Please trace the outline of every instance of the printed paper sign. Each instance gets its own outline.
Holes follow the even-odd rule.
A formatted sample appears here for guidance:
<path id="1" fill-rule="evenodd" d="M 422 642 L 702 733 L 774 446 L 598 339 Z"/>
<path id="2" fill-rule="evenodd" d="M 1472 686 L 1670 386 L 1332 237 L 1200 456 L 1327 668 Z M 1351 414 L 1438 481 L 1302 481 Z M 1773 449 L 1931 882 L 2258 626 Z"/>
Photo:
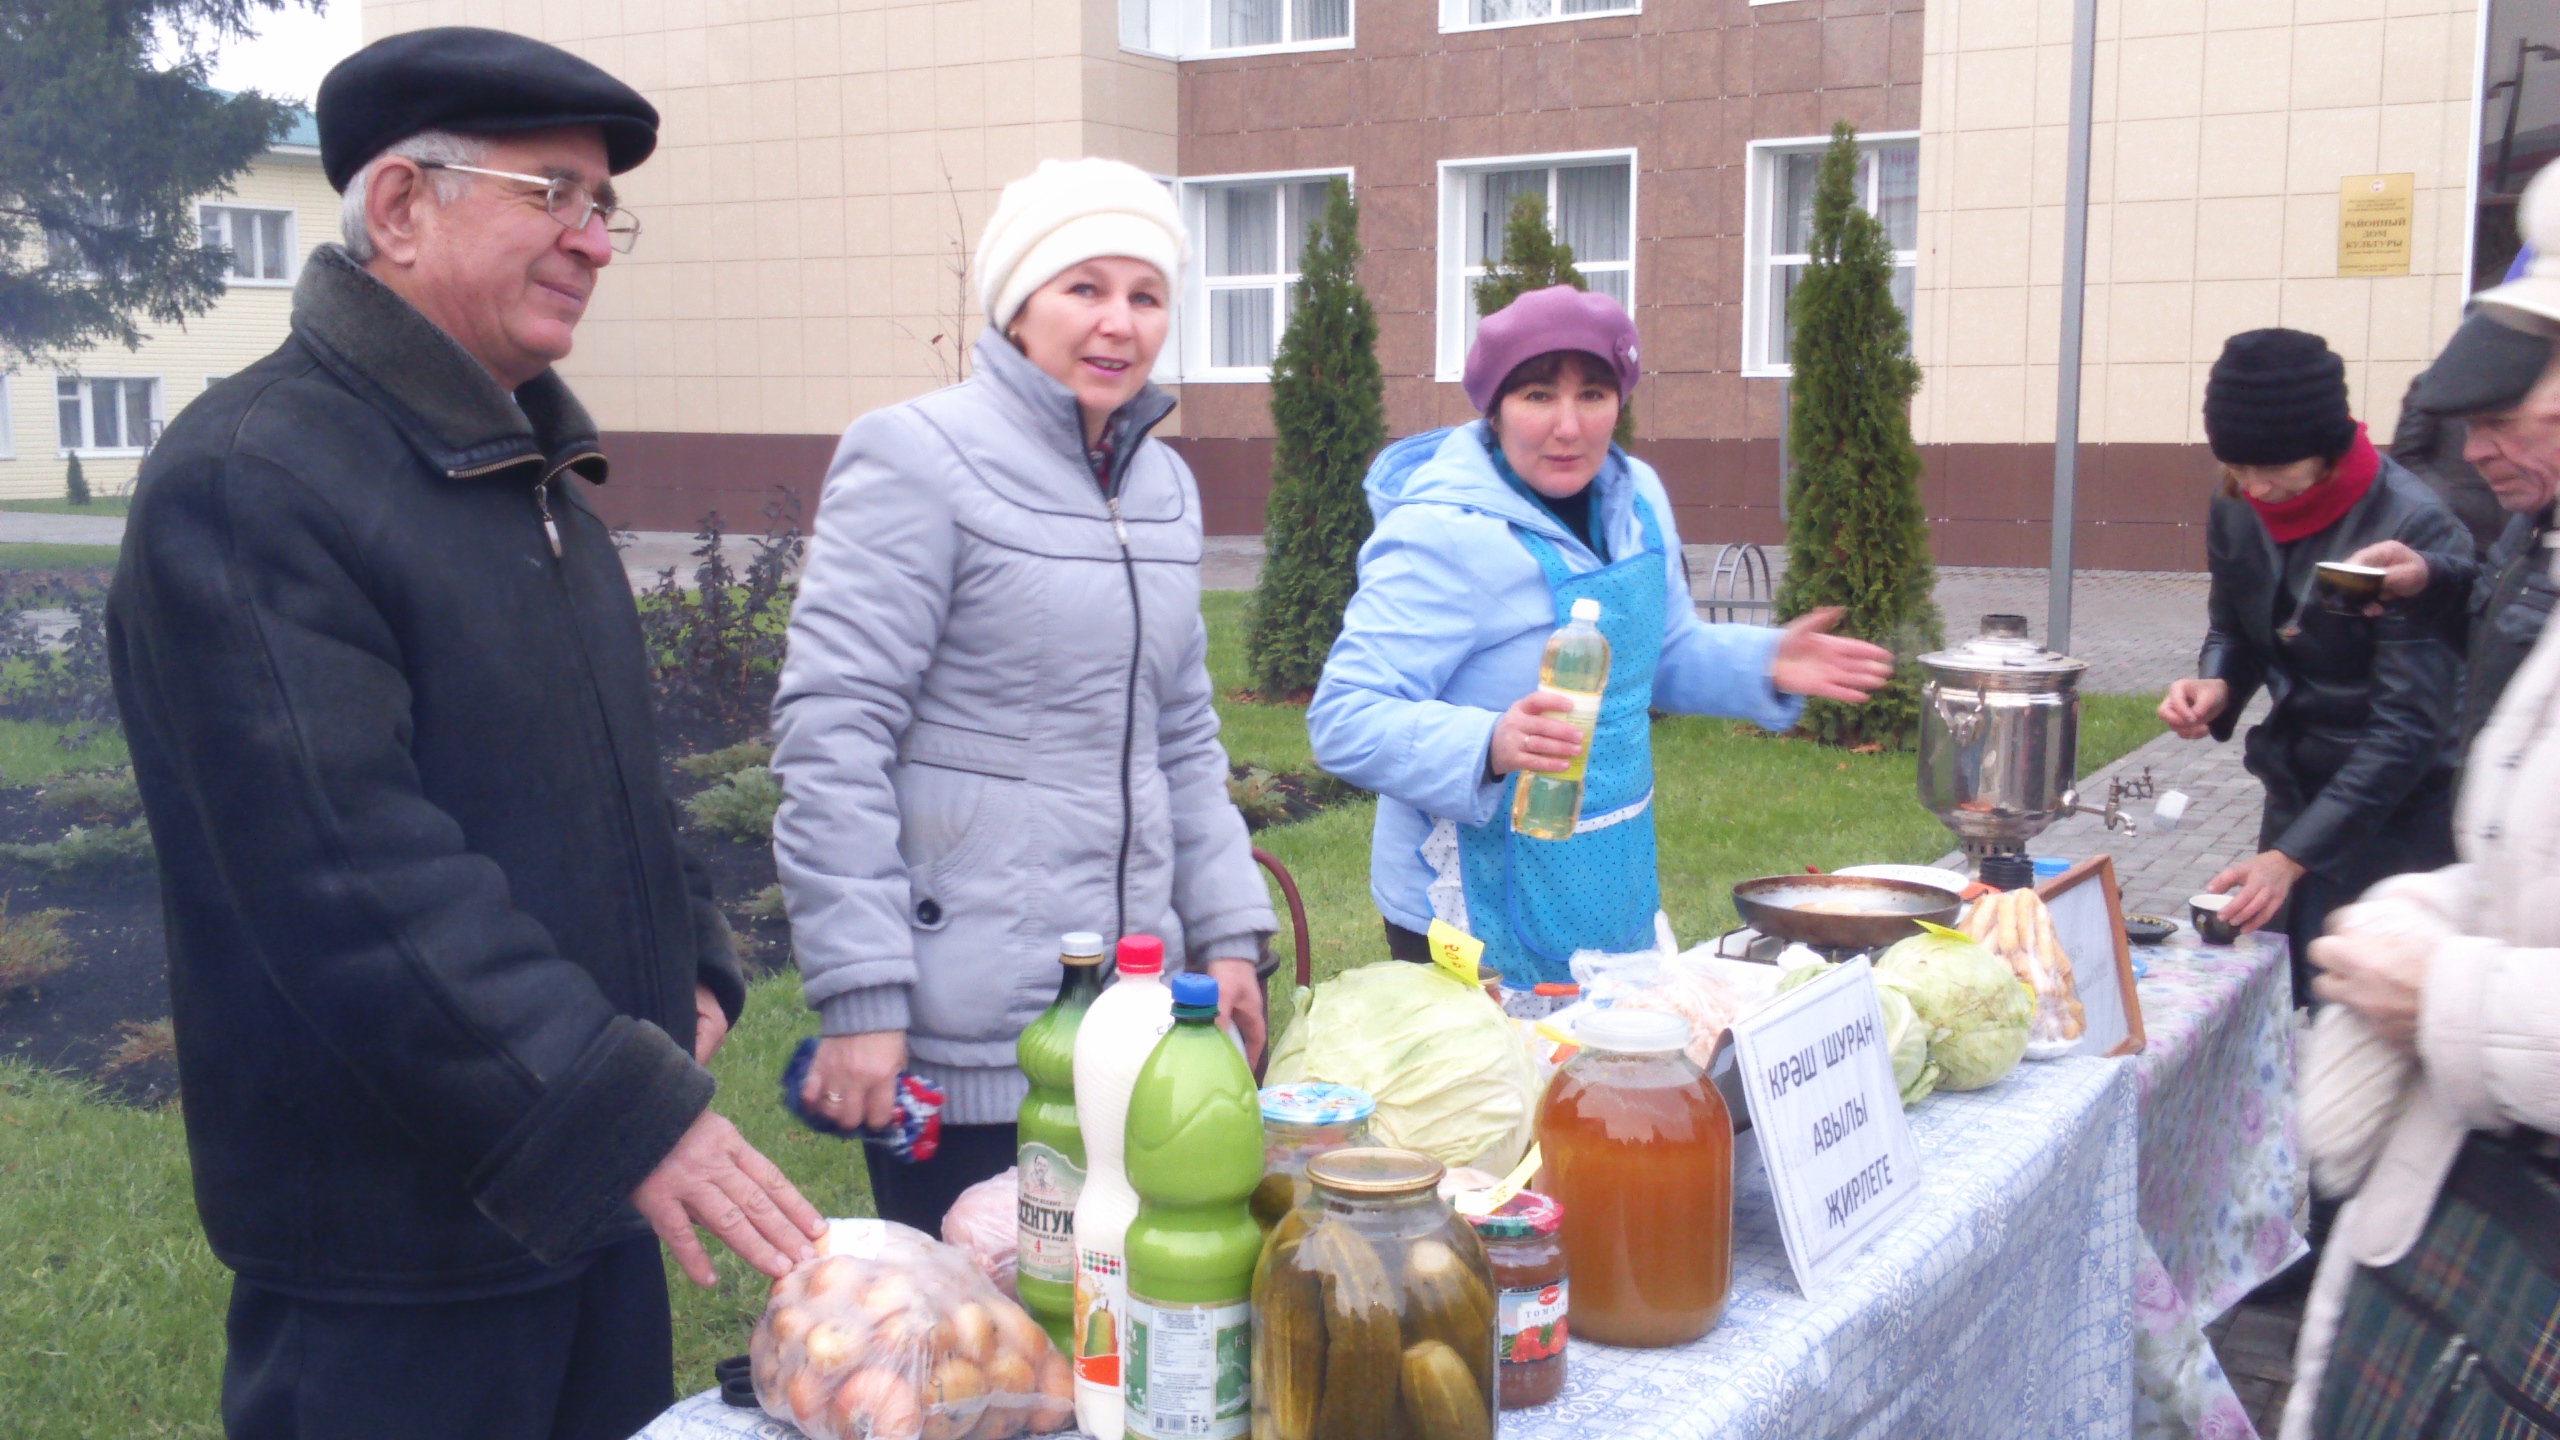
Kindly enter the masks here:
<path id="1" fill-rule="evenodd" d="M 1801 1291 L 1813 1298 L 1921 1188 L 1917 1151 L 1901 1106 L 1871 968 L 1861 957 L 1777 999 L 1732 1026 L 1736 1062 L 1778 1213 L 1784 1242 Z"/>
<path id="2" fill-rule="evenodd" d="M 2343 177 L 2340 188 L 2338 274 L 2342 277 L 2408 275 L 2411 269 L 2411 236 L 2414 207 L 2414 172 Z"/>

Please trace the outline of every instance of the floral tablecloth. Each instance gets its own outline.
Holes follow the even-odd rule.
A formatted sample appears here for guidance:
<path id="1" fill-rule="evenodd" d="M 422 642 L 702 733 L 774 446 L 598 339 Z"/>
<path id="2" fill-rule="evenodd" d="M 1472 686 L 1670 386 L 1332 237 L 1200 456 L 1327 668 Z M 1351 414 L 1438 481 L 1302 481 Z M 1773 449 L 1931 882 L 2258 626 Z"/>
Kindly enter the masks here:
<path id="1" fill-rule="evenodd" d="M 1911 1115 L 1926 1177 L 1921 1199 L 1855 1260 L 1824 1301 L 1805 1300 L 1791 1279 L 1763 1171 L 1747 1136 L 1737 1155 L 1734 1289 L 1726 1317 L 1702 1340 L 1667 1350 L 1624 1350 L 1573 1341 L 1566 1390 L 1553 1404 L 1501 1416 L 1503 1440 L 1564 1440 L 1568 1437 L 1681 1437 L 1942 1436 L 2123 1437 L 2133 1401 L 2132 1288 L 2141 1241 L 2134 1215 L 2137 1119 L 2132 1065 L 2090 1057 L 2024 1066 L 1985 1092 L 1936 1095 Z M 643 1432 L 644 1440 L 788 1440 L 797 1430 L 704 1394 L 684 1401 Z"/>
<path id="2" fill-rule="evenodd" d="M 2184 933 L 2170 945 L 2137 950 L 2148 971 L 2137 984 L 2148 1043 L 2134 1065 L 2140 1097 L 2140 1248 L 2134 1298 L 2135 1434 L 2147 1440 L 2242 1440 L 2256 1433 L 2202 1329 L 2308 1249 L 2294 1223 L 2302 1185 L 2293 1120 L 2293 1015 L 2286 941 L 2277 936 L 2252 936 L 2233 948 L 2203 947 Z"/>

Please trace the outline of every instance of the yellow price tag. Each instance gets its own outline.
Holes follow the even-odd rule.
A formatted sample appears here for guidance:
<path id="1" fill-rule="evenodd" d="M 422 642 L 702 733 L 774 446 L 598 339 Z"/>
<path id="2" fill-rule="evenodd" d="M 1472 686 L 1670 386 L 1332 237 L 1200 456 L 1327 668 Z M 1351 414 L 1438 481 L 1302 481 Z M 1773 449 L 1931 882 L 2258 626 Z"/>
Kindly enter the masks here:
<path id="1" fill-rule="evenodd" d="M 1542 1148 L 1534 1143 L 1528 1152 L 1510 1174 L 1490 1190 L 1460 1192 L 1453 1200 L 1453 1207 L 1462 1215 L 1481 1216 L 1494 1214 L 1528 1185 L 1542 1167 Z"/>
<path id="2" fill-rule="evenodd" d="M 1481 988 L 1479 961 L 1484 948 L 1483 943 L 1441 920 L 1434 918 L 1427 933 L 1427 945 L 1435 967 L 1471 988 Z"/>

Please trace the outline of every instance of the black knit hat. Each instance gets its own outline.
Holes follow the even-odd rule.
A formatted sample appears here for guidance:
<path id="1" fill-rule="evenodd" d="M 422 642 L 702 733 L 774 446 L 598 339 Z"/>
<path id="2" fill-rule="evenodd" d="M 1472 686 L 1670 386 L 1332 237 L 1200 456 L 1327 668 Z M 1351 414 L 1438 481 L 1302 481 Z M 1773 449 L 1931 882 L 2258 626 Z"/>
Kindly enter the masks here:
<path id="1" fill-rule="evenodd" d="M 611 173 L 620 174 L 643 162 L 655 148 L 659 114 L 638 92 L 588 61 L 546 43 L 506 32 L 470 27 L 439 27 L 398 34 L 372 43 L 337 64 L 322 81 L 315 104 L 324 172 L 333 187 L 343 192 L 355 173 L 390 146 L 423 131 L 442 130 L 480 136 L 593 124 L 603 133 Z"/>
<path id="2" fill-rule="evenodd" d="M 2218 460 L 2232 465 L 2280 465 L 2311 458 L 2332 459 L 2348 450 L 2355 437 L 2343 362 L 2318 335 L 2288 329 L 2266 328 L 2230 336 L 2210 372 L 2203 405 L 2203 420 L 2211 451 Z"/>

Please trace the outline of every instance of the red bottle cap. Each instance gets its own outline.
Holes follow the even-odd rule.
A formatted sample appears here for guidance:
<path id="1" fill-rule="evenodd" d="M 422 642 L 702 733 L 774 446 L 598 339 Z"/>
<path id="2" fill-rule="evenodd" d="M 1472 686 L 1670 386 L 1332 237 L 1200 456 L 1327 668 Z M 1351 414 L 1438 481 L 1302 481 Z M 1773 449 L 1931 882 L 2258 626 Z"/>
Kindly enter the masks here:
<path id="1" fill-rule="evenodd" d="M 1125 975 L 1150 976 L 1161 974 L 1163 969 L 1163 943 L 1157 936 L 1140 934 L 1121 937 L 1117 944 L 1115 962 L 1118 972 Z"/>

